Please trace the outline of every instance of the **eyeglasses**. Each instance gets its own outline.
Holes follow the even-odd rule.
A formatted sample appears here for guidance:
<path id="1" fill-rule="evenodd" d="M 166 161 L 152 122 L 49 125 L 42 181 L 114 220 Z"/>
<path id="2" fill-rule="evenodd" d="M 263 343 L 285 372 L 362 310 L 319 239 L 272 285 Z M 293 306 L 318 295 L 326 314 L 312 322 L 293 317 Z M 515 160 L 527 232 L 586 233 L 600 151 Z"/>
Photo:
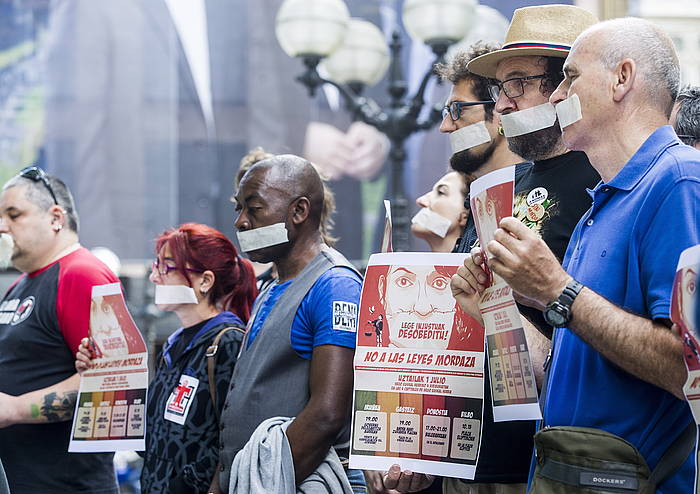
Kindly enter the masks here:
<path id="1" fill-rule="evenodd" d="M 496 103 L 493 101 L 483 101 L 469 102 L 453 101 L 448 105 L 444 106 L 442 110 L 442 118 L 443 120 L 447 117 L 448 113 L 453 121 L 458 121 L 461 117 L 463 107 L 467 107 L 481 105 L 492 105 Z"/>
<path id="2" fill-rule="evenodd" d="M 161 261 L 158 257 L 152 263 L 152 270 L 157 273 L 161 276 L 166 276 L 172 271 L 176 271 L 180 269 L 175 266 L 169 266 L 165 261 Z M 202 273 L 204 271 L 190 268 L 185 268 L 186 272 L 187 271 L 198 273 Z"/>
<path id="3" fill-rule="evenodd" d="M 540 74 L 531 76 L 510 78 L 502 82 L 491 80 L 488 89 L 490 95 L 495 103 L 498 99 L 502 90 L 507 97 L 513 99 L 522 96 L 524 93 L 524 81 L 527 81 L 537 79 L 542 79 L 546 77 L 546 74 Z"/>
<path id="4" fill-rule="evenodd" d="M 35 182 L 41 181 L 50 193 L 55 205 L 59 205 L 54 192 L 48 180 L 46 172 L 42 169 L 36 166 L 31 166 L 23 169 L 17 174 L 24 178 L 26 178 Z"/>

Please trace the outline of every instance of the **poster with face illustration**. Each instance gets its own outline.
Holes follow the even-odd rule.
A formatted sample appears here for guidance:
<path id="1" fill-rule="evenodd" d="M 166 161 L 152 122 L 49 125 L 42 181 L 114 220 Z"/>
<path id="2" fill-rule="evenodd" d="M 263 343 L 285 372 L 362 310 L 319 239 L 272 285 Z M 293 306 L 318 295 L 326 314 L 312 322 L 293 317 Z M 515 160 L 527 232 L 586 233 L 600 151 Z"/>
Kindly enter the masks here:
<path id="1" fill-rule="evenodd" d="M 404 469 L 438 475 L 472 479 L 474 475 L 479 449 L 483 403 L 484 332 L 480 325 L 458 307 L 450 289 L 450 279 L 464 260 L 465 254 L 415 253 L 393 253 L 371 255 L 364 280 L 358 319 L 359 323 L 355 359 L 355 385 L 350 465 L 354 468 L 384 470 L 397 463 Z"/>
<path id="2" fill-rule="evenodd" d="M 687 249 L 682 252 L 678 263 L 671 296 L 671 319 L 678 326 L 678 330 L 684 346 L 684 359 L 688 373 L 683 389 L 696 424 L 700 425 L 700 328 L 697 323 L 700 319 L 698 299 L 700 295 L 698 287 L 700 268 L 700 244 Z M 700 473 L 700 426 L 696 433 L 695 459 L 696 471 L 694 492 L 700 492 L 700 481 L 698 473 Z"/>
<path id="3" fill-rule="evenodd" d="M 698 290 L 697 292 L 698 274 L 700 270 L 700 244 L 682 251 L 679 261 L 672 291 L 671 310 L 671 319 L 678 326 L 684 345 L 684 353 L 686 366 L 688 370 L 688 378 L 684 387 L 684 391 L 691 408 L 696 423 L 700 424 L 700 329 L 696 324 Z"/>
<path id="4" fill-rule="evenodd" d="M 493 411 L 495 421 L 540 419 L 541 415 L 535 379 L 522 321 L 510 288 L 503 279 L 489 270 L 486 265 L 490 280 L 490 285 L 482 295 L 479 307 L 484 322 Z M 483 249 L 493 238 L 501 219 L 512 215 L 514 188 L 514 166 L 492 172 L 472 182 L 470 186 L 470 200 L 474 219 L 482 251 L 489 255 Z"/>
<path id="5" fill-rule="evenodd" d="M 94 346 L 94 351 L 97 358 L 106 358 L 146 352 L 146 347 L 140 332 L 134 323 L 125 304 L 121 291 L 103 295 L 93 293 L 91 302 L 90 321 L 90 337 Z"/>
<path id="6" fill-rule="evenodd" d="M 148 376 L 148 357 L 145 342 L 129 313 L 119 283 L 93 286 L 90 313 L 90 338 L 94 359 L 92 368 L 82 374 L 69 447 L 69 452 L 105 452 L 123 450 L 143 450 L 145 446 L 145 419 Z"/>

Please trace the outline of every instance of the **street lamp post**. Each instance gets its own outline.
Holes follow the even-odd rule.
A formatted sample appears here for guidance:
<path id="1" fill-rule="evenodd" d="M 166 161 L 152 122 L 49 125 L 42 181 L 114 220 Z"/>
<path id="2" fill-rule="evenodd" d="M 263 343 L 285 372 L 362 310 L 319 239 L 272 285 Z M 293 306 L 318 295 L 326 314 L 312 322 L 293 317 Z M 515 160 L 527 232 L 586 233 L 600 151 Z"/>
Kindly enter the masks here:
<path id="1" fill-rule="evenodd" d="M 342 0 L 285 0 L 278 13 L 277 22 L 277 37 L 286 53 L 301 58 L 307 70 L 296 78 L 314 95 L 320 85 L 329 84 L 337 88 L 354 117 L 376 128 L 389 138 L 391 146 L 388 158 L 391 175 L 391 197 L 394 232 L 393 245 L 396 251 L 407 251 L 409 230 L 408 204 L 404 186 L 404 168 L 406 160 L 405 142 L 414 133 L 429 129 L 441 120 L 441 108 L 433 107 L 426 117 L 421 118 L 426 87 L 434 73 L 432 67 L 426 72 L 416 93 L 411 97 L 407 97 L 408 87 L 400 63 L 402 46 L 399 33 L 394 31 L 388 51 L 381 32 L 370 22 L 350 18 Z M 403 11 L 404 22 L 410 35 L 429 45 L 435 56 L 435 63 L 442 62 L 449 46 L 465 37 L 469 29 L 476 5 L 476 0 L 405 0 Z M 364 86 L 378 83 L 389 66 L 388 82 L 389 104 L 384 110 L 373 100 L 361 95 Z M 310 40 L 303 33 L 318 33 L 325 41 Z M 321 77 L 317 70 L 321 62 L 330 78 Z"/>

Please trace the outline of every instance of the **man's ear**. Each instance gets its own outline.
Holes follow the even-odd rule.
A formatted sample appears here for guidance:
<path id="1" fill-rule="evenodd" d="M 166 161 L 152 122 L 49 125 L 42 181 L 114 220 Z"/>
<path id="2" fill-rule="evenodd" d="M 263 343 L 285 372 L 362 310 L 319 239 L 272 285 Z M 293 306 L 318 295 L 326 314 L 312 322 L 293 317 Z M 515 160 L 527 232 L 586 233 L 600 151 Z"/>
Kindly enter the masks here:
<path id="1" fill-rule="evenodd" d="M 310 213 L 310 202 L 307 198 L 302 196 L 294 201 L 292 205 L 292 224 L 298 225 L 304 222 L 308 217 Z"/>
<path id="2" fill-rule="evenodd" d="M 621 102 L 628 93 L 633 89 L 636 76 L 637 73 L 636 64 L 633 59 L 626 58 L 619 63 L 614 71 L 613 88 L 613 100 L 616 102 Z"/>
<path id="3" fill-rule="evenodd" d="M 51 216 L 51 224 L 53 229 L 58 232 L 59 231 L 66 226 L 67 216 L 65 210 L 57 205 L 53 205 L 49 211 Z"/>

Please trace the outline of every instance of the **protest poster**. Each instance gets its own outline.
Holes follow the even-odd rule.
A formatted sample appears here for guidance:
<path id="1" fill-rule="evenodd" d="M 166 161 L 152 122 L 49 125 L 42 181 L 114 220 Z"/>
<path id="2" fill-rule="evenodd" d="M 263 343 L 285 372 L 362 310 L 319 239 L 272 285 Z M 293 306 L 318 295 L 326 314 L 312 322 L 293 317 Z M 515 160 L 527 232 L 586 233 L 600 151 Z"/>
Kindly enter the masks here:
<path id="1" fill-rule="evenodd" d="M 90 338 L 94 359 L 92 368 L 83 373 L 76 405 L 69 448 L 69 452 L 105 452 L 123 450 L 145 450 L 146 402 L 148 379 L 148 357 L 145 343 L 126 306 L 119 283 L 93 286 L 90 313 Z"/>
<path id="2" fill-rule="evenodd" d="M 684 359 L 688 373 L 687 379 L 683 389 L 696 424 L 700 424 L 700 328 L 697 324 L 698 319 L 697 292 L 698 274 L 700 270 L 700 245 L 696 245 L 683 251 L 680 256 L 674 280 L 671 298 L 671 319 L 678 327 L 684 346 Z M 700 492 L 700 483 L 698 477 L 700 470 L 700 439 L 696 432 L 695 461 L 696 465 L 695 492 Z"/>
<path id="3" fill-rule="evenodd" d="M 492 395 L 493 416 L 495 421 L 540 419 L 541 415 L 535 379 L 522 321 L 510 288 L 504 280 L 486 267 L 490 286 L 483 292 L 479 305 L 484 324 L 489 363 L 488 369 Z M 472 182 L 470 186 L 470 203 L 482 251 L 488 257 L 483 248 L 494 238 L 494 233 L 501 219 L 512 215 L 514 190 L 514 167 L 508 167 L 490 173 Z"/>
<path id="4" fill-rule="evenodd" d="M 463 263 L 466 254 L 416 253 L 384 253 L 370 256 L 363 286 L 358 319 L 358 335 L 355 359 L 355 381 L 350 462 L 352 468 L 386 470 L 393 464 L 417 472 L 470 479 L 474 477 L 480 443 L 483 395 L 484 336 L 482 327 L 458 307 L 450 289 L 450 278 Z"/>
<path id="5" fill-rule="evenodd" d="M 695 323 L 695 316 L 697 308 L 697 285 L 698 279 L 697 274 L 700 270 L 700 244 L 683 251 L 680 256 L 672 290 L 671 311 L 671 320 L 677 324 L 684 344 L 685 363 L 688 370 L 688 377 L 684 387 L 684 391 L 696 423 L 700 423 L 700 330 Z"/>

